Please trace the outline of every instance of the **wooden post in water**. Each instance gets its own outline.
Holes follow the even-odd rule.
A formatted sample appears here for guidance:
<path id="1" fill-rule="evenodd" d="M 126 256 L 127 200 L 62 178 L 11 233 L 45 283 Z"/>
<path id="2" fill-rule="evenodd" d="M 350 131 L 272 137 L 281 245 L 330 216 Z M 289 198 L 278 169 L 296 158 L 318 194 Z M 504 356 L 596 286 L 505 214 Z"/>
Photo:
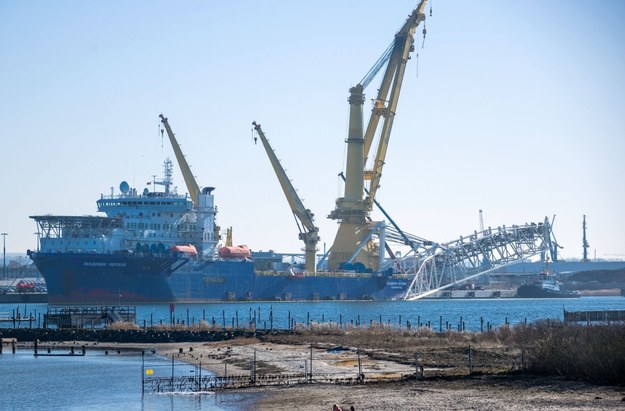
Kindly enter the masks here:
<path id="1" fill-rule="evenodd" d="M 175 354 L 173 353 L 172 354 L 171 374 L 171 391 L 173 394 L 174 390 L 174 363 L 175 359 L 174 358 Z"/>
<path id="2" fill-rule="evenodd" d="M 468 361 L 469 375 L 472 375 L 473 371 L 472 354 L 472 349 L 470 345 L 469 346 L 468 357 Z"/>
<path id="3" fill-rule="evenodd" d="M 142 397 L 143 397 L 145 389 L 145 360 L 144 362 L 145 351 L 142 350 L 142 372 L 141 371 L 142 377 Z"/>

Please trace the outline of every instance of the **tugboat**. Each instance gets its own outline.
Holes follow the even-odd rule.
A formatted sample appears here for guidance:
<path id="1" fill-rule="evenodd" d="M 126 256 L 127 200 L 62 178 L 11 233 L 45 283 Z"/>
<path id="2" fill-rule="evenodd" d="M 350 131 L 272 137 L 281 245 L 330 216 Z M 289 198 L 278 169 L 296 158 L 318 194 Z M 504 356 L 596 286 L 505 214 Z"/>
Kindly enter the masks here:
<path id="1" fill-rule="evenodd" d="M 557 280 L 555 274 L 550 273 L 547 269 L 544 273 L 540 274 L 538 281 L 531 284 L 521 285 L 517 290 L 517 298 L 579 298 L 581 294 L 577 291 L 567 291 L 561 289 L 561 282 Z"/>

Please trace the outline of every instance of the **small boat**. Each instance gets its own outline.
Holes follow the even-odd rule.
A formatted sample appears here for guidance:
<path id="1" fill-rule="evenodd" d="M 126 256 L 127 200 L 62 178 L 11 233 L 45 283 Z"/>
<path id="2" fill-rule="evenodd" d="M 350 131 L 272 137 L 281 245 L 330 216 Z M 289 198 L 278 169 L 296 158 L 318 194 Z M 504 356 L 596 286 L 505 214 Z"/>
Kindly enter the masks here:
<path id="1" fill-rule="evenodd" d="M 521 285 L 517 290 L 517 297 L 522 298 L 579 298 L 581 294 L 577 291 L 569 291 L 561 289 L 561 282 L 557 280 L 555 275 L 548 272 L 546 272 L 540 275 L 539 280 L 531 284 Z"/>

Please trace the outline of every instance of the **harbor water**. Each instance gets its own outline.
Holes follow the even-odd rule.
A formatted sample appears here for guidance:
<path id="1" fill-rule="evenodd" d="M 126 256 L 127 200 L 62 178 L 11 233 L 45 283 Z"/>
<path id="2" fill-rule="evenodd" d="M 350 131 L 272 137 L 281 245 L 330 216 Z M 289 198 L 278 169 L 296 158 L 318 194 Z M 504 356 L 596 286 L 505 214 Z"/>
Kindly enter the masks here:
<path id="1" fill-rule="evenodd" d="M 35 357 L 32 350 L 19 349 L 13 355 L 9 349 L 0 355 L 0 383 L 1 401 L 0 410 L 116 410 L 197 410 L 239 410 L 252 409 L 253 400 L 258 394 L 246 393 L 207 393 L 199 394 L 180 393 L 142 394 L 142 358 L 139 352 L 104 355 L 104 351 L 88 350 L 85 356 L 75 356 Z M 164 368 L 166 375 L 171 368 L 168 359 L 148 354 L 144 360 L 148 367 L 155 369 Z M 187 374 L 194 371 L 192 366 L 177 364 L 175 368 L 176 375 Z"/>
<path id="2" fill-rule="evenodd" d="M 429 325 L 437 332 L 441 323 L 456 326 L 462 322 L 466 331 L 481 331 L 482 326 L 488 324 L 495 328 L 505 324 L 532 323 L 541 320 L 563 320 L 563 311 L 625 310 L 625 297 L 585 297 L 570 299 L 527 299 L 505 298 L 481 299 L 427 299 L 409 302 L 405 301 L 380 302 L 370 301 L 353 302 L 339 301 L 317 302 L 248 302 L 160 305 L 136 305 L 136 321 L 139 326 L 167 325 L 171 323 L 193 325 L 202 321 L 217 327 L 228 327 L 247 328 L 254 325 L 257 329 L 287 329 L 291 326 L 305 327 L 313 323 L 332 323 L 345 326 L 368 326 L 374 323 L 382 323 L 396 327 L 406 327 L 409 321 L 412 327 Z M 9 318 L 20 317 L 22 321 L 17 327 L 37 327 L 43 324 L 43 316 L 49 307 L 45 304 L 0 304 L 0 327 L 14 327 Z"/>
<path id="3" fill-rule="evenodd" d="M 406 327 L 409 322 L 413 327 L 429 325 L 436 332 L 439 328 L 457 330 L 462 323 L 466 330 L 478 331 L 487 324 L 495 328 L 505 324 L 530 323 L 548 319 L 559 321 L 563 320 L 563 311 L 625 310 L 625 297 L 583 297 L 574 299 L 498 299 L 426 300 L 410 302 L 329 302 L 305 303 L 293 302 L 255 303 L 249 302 L 227 303 L 159 305 L 141 305 L 136 307 L 138 326 L 174 323 L 197 324 L 202 320 L 217 327 L 234 325 L 243 328 L 254 325 L 258 328 L 287 329 L 289 324 L 304 327 L 316 323 L 331 323 L 366 327 L 379 322 L 396 327 Z M 0 356 L 0 389 L 3 409 L 36 410 L 175 410 L 251 410 L 258 393 L 142 394 L 142 376 L 144 371 L 140 352 L 105 353 L 91 348 L 85 356 L 34 357 L 32 350 L 18 349 L 15 354 L 6 349 Z M 21 327 L 37 327 L 48 308 L 46 304 L 13 305 L 0 304 L 0 317 L 6 318 L 19 313 L 21 319 L 30 317 L 33 321 L 16 324 Z M 151 367 L 167 367 L 171 361 L 148 352 L 143 361 Z M 175 371 L 177 375 L 196 372 L 191 366 L 177 365 Z M 2 328 L 13 327 L 13 322 L 0 322 Z"/>

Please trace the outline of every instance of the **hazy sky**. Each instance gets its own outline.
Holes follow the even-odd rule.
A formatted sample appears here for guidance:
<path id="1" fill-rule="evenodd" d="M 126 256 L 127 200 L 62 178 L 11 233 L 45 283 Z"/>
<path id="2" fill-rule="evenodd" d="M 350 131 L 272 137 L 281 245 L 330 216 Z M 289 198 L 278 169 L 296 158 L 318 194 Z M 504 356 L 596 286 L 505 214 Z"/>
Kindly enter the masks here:
<path id="1" fill-rule="evenodd" d="M 315 212 L 323 244 L 332 245 L 337 223 L 326 218 L 343 189 L 337 174 L 344 169 L 348 113 L 348 88 L 357 84 L 390 43 L 417 1 L 384 2 L 367 0 L 297 2 L 277 1 L 34 1 L 5 0 L 0 2 L 0 98 L 2 194 L 0 204 L 0 232 L 7 232 L 7 252 L 23 252 L 36 247 L 36 225 L 28 216 L 44 214 L 71 215 L 96 214 L 95 201 L 125 180 L 141 191 L 154 175 L 161 176 L 163 159 L 174 154 L 158 132 L 158 114 L 165 113 L 201 186 L 214 186 L 220 226 L 234 228 L 234 242 L 256 249 L 295 252 L 302 248 L 296 225 L 262 146 L 253 144 L 251 121 L 259 121 L 307 206 Z M 555 230 L 564 257 L 581 258 L 582 215 L 587 214 L 591 258 L 625 258 L 625 1 L 487 0 L 478 2 L 434 0 L 424 45 L 419 27 L 416 50 L 406 72 L 378 198 L 403 230 L 443 243 L 479 229 L 479 209 L 483 209 L 485 226 L 521 224 L 556 215 Z M 377 79 L 366 89 L 365 118 L 379 83 Z M 187 191 L 177 167 L 174 178 L 180 192 Z"/>

